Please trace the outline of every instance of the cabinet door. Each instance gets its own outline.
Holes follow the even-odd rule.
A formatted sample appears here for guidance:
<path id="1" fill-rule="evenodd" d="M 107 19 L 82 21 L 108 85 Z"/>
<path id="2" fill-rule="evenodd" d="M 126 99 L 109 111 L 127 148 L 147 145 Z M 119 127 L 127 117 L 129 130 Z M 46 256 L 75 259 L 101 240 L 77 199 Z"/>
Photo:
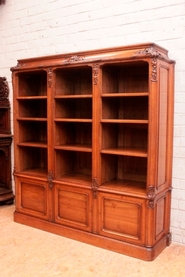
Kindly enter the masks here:
<path id="1" fill-rule="evenodd" d="M 99 234 L 105 236 L 128 242 L 140 244 L 144 244 L 145 240 L 145 200 L 143 199 L 129 197 L 121 195 L 112 194 L 101 192 L 98 194 L 99 202 Z"/>
<path id="2" fill-rule="evenodd" d="M 16 176 L 16 188 L 17 192 L 16 207 L 16 211 L 19 212 L 36 217 L 44 219 L 48 219 L 49 217 L 48 193 L 48 183 L 40 180 Z"/>
<path id="3" fill-rule="evenodd" d="M 75 187 L 76 186 L 71 186 L 59 184 L 55 184 L 54 197 L 54 206 L 55 204 L 54 210 L 55 216 L 54 218 L 55 222 L 60 224 L 78 229 L 79 229 L 91 232 L 92 228 L 92 218 L 91 214 L 92 200 L 92 193 L 90 189 Z"/>

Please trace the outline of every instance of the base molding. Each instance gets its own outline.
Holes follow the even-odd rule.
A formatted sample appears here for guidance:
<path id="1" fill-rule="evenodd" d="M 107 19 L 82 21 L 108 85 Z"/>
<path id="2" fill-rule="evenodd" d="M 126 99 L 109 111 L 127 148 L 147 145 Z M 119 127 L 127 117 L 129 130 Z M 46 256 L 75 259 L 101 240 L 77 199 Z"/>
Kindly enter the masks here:
<path id="1" fill-rule="evenodd" d="M 14 221 L 18 223 L 56 234 L 62 236 L 95 246 L 99 247 L 126 255 L 146 261 L 151 261 L 155 259 L 166 247 L 170 245 L 170 240 L 168 239 L 172 236 L 169 233 L 160 240 L 152 247 L 140 246 L 120 241 L 105 237 L 95 234 L 79 230 L 64 226 L 59 225 L 55 223 L 47 221 L 17 212 L 15 210 L 14 215 Z"/>

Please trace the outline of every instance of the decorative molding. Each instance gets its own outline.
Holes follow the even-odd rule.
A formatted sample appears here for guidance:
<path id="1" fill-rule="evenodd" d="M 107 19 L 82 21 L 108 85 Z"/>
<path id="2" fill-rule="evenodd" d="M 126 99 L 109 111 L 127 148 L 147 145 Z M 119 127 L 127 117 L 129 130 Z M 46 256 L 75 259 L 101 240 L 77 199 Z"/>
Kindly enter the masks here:
<path id="1" fill-rule="evenodd" d="M 152 71 L 151 78 L 152 76 L 151 81 L 152 81 L 156 82 L 157 80 L 157 60 L 158 59 L 154 58 L 152 60 Z"/>
<path id="2" fill-rule="evenodd" d="M 149 47 L 147 48 L 146 48 L 143 50 L 138 51 L 135 55 L 135 56 L 142 55 L 150 56 L 152 58 L 156 58 L 165 59 L 165 57 L 153 47 Z"/>
<path id="3" fill-rule="evenodd" d="M 1 142 L 6 143 L 4 142 L 11 143 L 12 141 L 12 137 L 0 137 L 0 144 Z"/>
<path id="4" fill-rule="evenodd" d="M 71 56 L 63 61 L 66 63 L 70 63 L 77 62 L 84 60 L 86 58 L 84 56 L 74 55 L 72 56 Z"/>
<path id="5" fill-rule="evenodd" d="M 48 172 L 48 176 L 47 181 L 48 179 L 49 188 L 52 189 L 53 185 L 53 175 L 52 171 L 50 171 Z"/>
<path id="6" fill-rule="evenodd" d="M 154 204 L 155 194 L 155 187 L 153 186 L 149 186 L 148 189 L 147 193 L 148 203 L 148 207 L 152 209 L 154 208 Z"/>
<path id="7" fill-rule="evenodd" d="M 93 196 L 95 200 L 97 197 L 97 193 L 99 185 L 98 187 L 98 185 L 97 178 L 93 178 L 92 183 Z"/>
<path id="8" fill-rule="evenodd" d="M 93 81 L 94 85 L 97 85 L 98 83 L 98 79 L 99 69 L 99 65 L 100 64 L 97 63 L 93 64 Z"/>
<path id="9" fill-rule="evenodd" d="M 0 101 L 5 101 L 5 100 L 7 101 L 8 100 L 9 90 L 8 83 L 5 77 L 0 77 Z"/>
<path id="10" fill-rule="evenodd" d="M 139 50 L 134 56 L 140 56 L 138 55 L 148 56 L 152 58 L 152 66 L 151 81 L 156 82 L 157 80 L 157 60 L 158 58 L 162 60 L 166 59 L 165 58 L 162 54 L 153 47 L 148 47 L 143 50 Z"/>
<path id="11" fill-rule="evenodd" d="M 52 68 L 51 67 L 47 69 L 48 77 L 48 87 L 51 88 L 52 84 Z"/>

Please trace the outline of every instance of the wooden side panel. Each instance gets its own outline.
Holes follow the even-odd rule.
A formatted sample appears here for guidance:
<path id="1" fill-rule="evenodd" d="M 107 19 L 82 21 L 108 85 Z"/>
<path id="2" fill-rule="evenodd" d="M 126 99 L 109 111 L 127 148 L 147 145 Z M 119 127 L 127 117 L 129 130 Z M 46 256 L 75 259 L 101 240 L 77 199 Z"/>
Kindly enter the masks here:
<path id="1" fill-rule="evenodd" d="M 56 222 L 63 225 L 72 227 L 88 231 L 91 231 L 92 227 L 91 210 L 92 203 L 91 202 L 91 192 L 89 189 L 85 189 L 67 186 L 63 185 L 58 185 L 58 183 L 55 187 L 54 201 L 55 205 L 55 222 Z"/>
<path id="2" fill-rule="evenodd" d="M 168 110 L 167 112 L 168 106 L 168 93 L 169 85 L 168 87 L 169 81 L 169 69 L 166 67 L 161 65 L 159 69 L 160 79 L 159 88 L 160 92 L 159 97 L 159 140 L 158 161 L 158 183 L 157 181 L 158 187 L 166 183 L 166 168 L 167 160 L 166 162 L 167 156 L 167 146 L 168 148 L 167 139 L 167 134 Z"/>
<path id="3" fill-rule="evenodd" d="M 125 241 L 128 241 L 141 244 L 144 244 L 145 239 L 144 237 L 145 219 L 144 215 L 145 209 L 145 205 L 144 200 L 140 199 L 136 199 L 128 197 L 124 197 L 119 195 L 114 195 L 103 193 L 99 193 L 99 207 L 100 211 L 99 226 L 100 226 L 99 233 L 102 235 L 114 238 Z"/>
<path id="4" fill-rule="evenodd" d="M 47 183 L 43 181 L 32 179 L 16 177 L 16 187 L 17 193 L 16 206 L 16 210 L 22 213 L 38 217 L 45 219 L 48 219 L 48 194 Z"/>
<path id="5" fill-rule="evenodd" d="M 160 237 L 160 235 L 162 235 L 164 233 L 165 229 L 165 197 L 163 197 L 158 200 L 157 199 L 156 206 L 156 220 L 155 227 L 156 231 L 155 236 L 156 239 Z"/>

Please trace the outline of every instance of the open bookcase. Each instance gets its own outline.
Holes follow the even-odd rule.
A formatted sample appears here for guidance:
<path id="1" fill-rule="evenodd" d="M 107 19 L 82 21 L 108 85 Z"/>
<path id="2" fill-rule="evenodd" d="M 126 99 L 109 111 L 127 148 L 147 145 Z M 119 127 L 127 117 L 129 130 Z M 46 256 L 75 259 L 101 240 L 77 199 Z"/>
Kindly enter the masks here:
<path id="1" fill-rule="evenodd" d="M 167 50 L 153 43 L 148 43 L 116 48 L 19 60 L 17 66 L 13 67 L 14 111 L 16 209 L 14 215 L 15 221 L 102 247 L 145 260 L 153 260 L 170 242 L 169 224 L 170 220 L 172 155 L 173 120 L 174 61 L 169 59 Z"/>

